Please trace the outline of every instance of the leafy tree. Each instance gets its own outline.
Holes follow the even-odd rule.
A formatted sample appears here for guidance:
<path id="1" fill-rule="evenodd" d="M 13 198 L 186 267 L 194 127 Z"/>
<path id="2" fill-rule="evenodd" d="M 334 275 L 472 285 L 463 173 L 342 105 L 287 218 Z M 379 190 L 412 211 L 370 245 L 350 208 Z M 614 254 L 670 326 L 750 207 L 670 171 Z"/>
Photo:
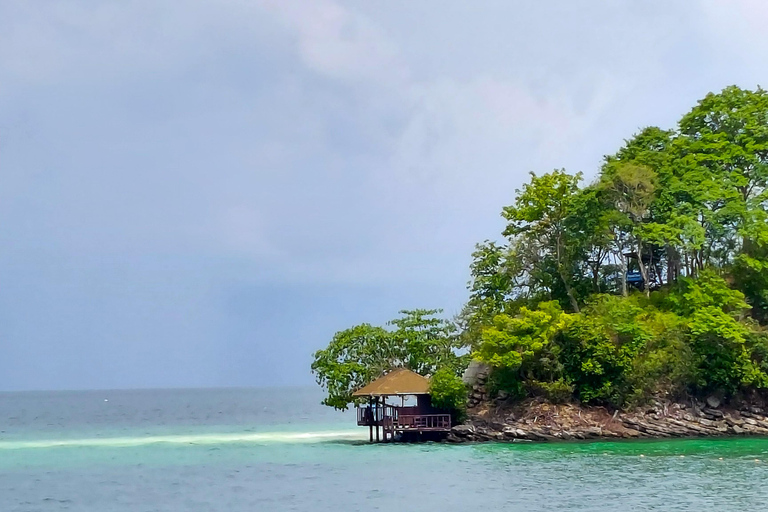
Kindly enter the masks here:
<path id="1" fill-rule="evenodd" d="M 578 185 L 582 174 L 570 175 L 563 170 L 556 170 L 539 177 L 532 173 L 530 182 L 520 190 L 514 204 L 504 208 L 502 214 L 508 223 L 503 235 L 518 238 L 519 243 L 533 249 L 534 253 L 527 256 L 535 264 L 538 260 L 547 259 L 552 261 L 569 300 L 572 309 L 578 313 L 579 307 L 573 290 L 571 273 L 573 261 L 571 238 L 567 227 L 569 218 L 573 215 L 573 206 L 578 190 Z M 526 254 L 518 252 L 521 257 Z"/>
<path id="2" fill-rule="evenodd" d="M 311 368 L 316 377 L 318 384 L 327 390 L 328 395 L 322 403 L 343 411 L 353 402 L 352 392 L 377 378 L 387 370 L 399 364 L 401 348 L 396 346 L 394 338 L 390 332 L 380 327 L 375 327 L 368 324 L 362 324 L 336 333 L 327 348 L 316 352 Z"/>
<path id="3" fill-rule="evenodd" d="M 397 328 L 391 333 L 399 358 L 395 366 L 401 366 L 423 375 L 431 375 L 443 366 L 456 373 L 462 372 L 462 360 L 456 356 L 454 349 L 460 348 L 458 340 L 455 335 L 456 327 L 452 322 L 436 317 L 443 310 L 431 310 L 420 309 L 400 311 L 401 317 L 390 321 L 389 325 Z"/>
<path id="4" fill-rule="evenodd" d="M 492 325 L 482 331 L 482 343 L 472 356 L 496 368 L 500 368 L 517 375 L 517 381 L 522 382 L 527 380 L 552 381 L 561 376 L 561 370 L 557 362 L 557 346 L 553 343 L 557 335 L 570 325 L 574 316 L 564 312 L 556 301 L 542 302 L 535 310 L 521 307 L 517 315 L 513 316 L 502 314 L 495 317 Z"/>
<path id="5" fill-rule="evenodd" d="M 561 359 L 567 379 L 573 383 L 581 400 L 621 405 L 631 390 L 627 378 L 635 357 L 652 336 L 650 331 L 638 318 L 644 307 L 637 301 L 605 295 L 601 295 L 594 298 L 563 334 Z"/>
<path id="6" fill-rule="evenodd" d="M 330 394 L 324 403 L 344 409 L 351 400 L 351 392 L 391 368 L 402 366 L 435 376 L 432 387 L 439 403 L 458 405 L 464 392 L 458 376 L 468 356 L 456 356 L 461 347 L 471 347 L 472 356 L 493 366 L 488 386 L 520 397 L 534 395 L 557 401 L 573 397 L 583 401 L 623 406 L 637 405 L 653 396 L 768 389 L 768 92 L 730 87 L 704 97 L 671 131 L 648 126 L 623 143 L 616 153 L 606 156 L 594 182 L 580 188 L 581 174 L 570 175 L 563 170 L 532 176 L 502 213 L 506 221 L 503 243 L 486 241 L 476 247 L 470 269 L 469 299 L 459 318 L 461 332 L 430 310 L 405 311 L 385 328 L 362 325 L 337 333 L 327 349 L 316 352 L 312 370 Z M 627 282 L 628 270 L 640 271 L 645 294 L 631 292 Z"/>
<path id="7" fill-rule="evenodd" d="M 644 282 L 646 294 L 650 294 L 650 282 L 649 273 L 644 261 L 644 242 L 646 234 L 643 224 L 649 214 L 656 189 L 656 173 L 650 167 L 629 163 L 623 163 L 607 167 L 603 173 L 602 184 L 615 209 L 614 222 L 614 235 L 625 275 L 626 271 L 625 255 L 623 251 L 628 242 L 633 249 L 636 260 Z M 626 295 L 626 286 L 622 291 Z"/>
<path id="8" fill-rule="evenodd" d="M 336 333 L 327 348 L 315 352 L 311 368 L 318 383 L 327 390 L 328 395 L 322 403 L 343 411 L 354 401 L 351 393 L 392 369 L 404 367 L 422 375 L 430 375 L 442 368 L 457 375 L 463 369 L 465 357 L 458 356 L 455 351 L 457 341 L 454 324 L 434 316 L 441 310 L 403 310 L 400 317 L 387 323 L 396 328 L 390 330 L 365 324 L 359 325 Z"/>

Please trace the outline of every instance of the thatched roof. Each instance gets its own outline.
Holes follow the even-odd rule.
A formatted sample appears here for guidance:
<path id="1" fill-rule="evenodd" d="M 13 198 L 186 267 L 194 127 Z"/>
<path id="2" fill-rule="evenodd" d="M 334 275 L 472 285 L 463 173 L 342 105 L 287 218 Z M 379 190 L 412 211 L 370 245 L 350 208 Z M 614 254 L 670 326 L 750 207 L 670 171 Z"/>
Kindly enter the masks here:
<path id="1" fill-rule="evenodd" d="M 429 394 L 430 380 L 410 370 L 404 368 L 400 368 L 390 372 L 353 393 L 354 397 L 369 396 L 412 395 Z"/>

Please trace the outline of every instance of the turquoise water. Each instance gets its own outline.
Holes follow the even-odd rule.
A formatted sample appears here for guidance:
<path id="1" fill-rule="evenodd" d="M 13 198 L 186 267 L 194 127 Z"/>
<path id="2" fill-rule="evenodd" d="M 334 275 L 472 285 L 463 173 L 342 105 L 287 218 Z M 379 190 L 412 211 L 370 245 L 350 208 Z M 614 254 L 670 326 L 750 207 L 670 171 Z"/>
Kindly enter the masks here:
<path id="1" fill-rule="evenodd" d="M 446 445 L 370 445 L 364 441 L 367 431 L 353 427 L 355 417 L 318 406 L 319 394 L 314 390 L 187 390 L 0 394 L 0 511 L 121 511 L 444 510 L 501 510 L 524 511 L 577 510 L 765 510 L 768 496 L 768 440 L 748 439 L 605 443 Z"/>

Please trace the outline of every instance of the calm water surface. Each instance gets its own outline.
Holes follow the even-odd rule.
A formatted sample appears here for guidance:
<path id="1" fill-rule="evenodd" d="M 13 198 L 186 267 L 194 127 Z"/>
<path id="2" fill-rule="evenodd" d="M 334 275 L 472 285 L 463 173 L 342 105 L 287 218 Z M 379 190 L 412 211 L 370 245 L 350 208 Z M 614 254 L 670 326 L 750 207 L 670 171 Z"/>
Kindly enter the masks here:
<path id="1" fill-rule="evenodd" d="M 239 511 L 470 510 L 540 511 L 563 510 L 712 510 L 727 511 L 764 510 L 768 501 L 768 439 L 658 442 L 460 445 L 369 445 L 362 441 L 368 432 L 352 427 L 355 417 L 319 406 L 320 396 L 316 390 L 184 390 L 29 393 L 0 393 L 0 512 L 92 511 L 96 512 L 149 511 Z"/>

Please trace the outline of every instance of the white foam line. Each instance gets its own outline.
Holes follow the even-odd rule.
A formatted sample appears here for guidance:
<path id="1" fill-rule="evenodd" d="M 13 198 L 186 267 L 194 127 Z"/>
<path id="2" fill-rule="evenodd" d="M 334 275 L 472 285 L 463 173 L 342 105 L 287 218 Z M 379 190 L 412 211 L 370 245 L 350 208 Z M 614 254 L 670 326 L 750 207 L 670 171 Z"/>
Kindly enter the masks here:
<path id="1" fill-rule="evenodd" d="M 130 447 L 161 443 L 170 444 L 203 445 L 211 445 L 233 443 L 252 443 L 256 444 L 279 443 L 318 442 L 336 440 L 365 440 L 365 432 L 357 431 L 338 431 L 336 432 L 288 432 L 213 434 L 191 435 L 167 435 L 136 437 L 95 438 L 73 439 L 19 441 L 0 441 L 0 449 L 20 449 L 66 447 Z"/>

